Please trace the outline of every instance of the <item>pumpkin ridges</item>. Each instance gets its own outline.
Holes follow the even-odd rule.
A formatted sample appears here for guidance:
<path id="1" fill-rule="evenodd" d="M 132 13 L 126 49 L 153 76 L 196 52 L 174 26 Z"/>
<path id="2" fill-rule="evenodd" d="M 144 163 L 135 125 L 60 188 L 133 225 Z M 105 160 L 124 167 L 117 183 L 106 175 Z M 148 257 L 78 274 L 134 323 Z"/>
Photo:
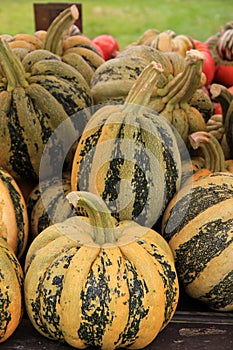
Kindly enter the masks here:
<path id="1" fill-rule="evenodd" d="M 44 312 L 40 313 L 41 307 L 40 300 L 41 296 L 40 293 L 40 289 L 46 274 L 48 267 L 52 264 L 54 260 L 60 256 L 62 256 L 63 252 L 70 248 L 74 245 L 74 242 L 68 238 L 64 235 L 61 235 L 60 237 L 47 243 L 46 246 L 42 247 L 35 252 L 35 256 L 30 258 L 30 265 L 25 265 L 26 272 L 24 284 L 24 290 L 26 309 L 31 321 L 33 325 L 40 333 L 46 337 L 53 339 L 53 336 L 50 334 L 48 326 L 43 321 L 43 313 Z M 41 276 L 38 280 L 38 276 L 34 273 L 34 269 L 38 270 Z M 78 244 L 77 247 L 78 250 Z"/>
<path id="2" fill-rule="evenodd" d="M 11 336 L 18 326 L 21 320 L 23 315 L 23 311 L 24 307 L 22 295 L 23 291 L 22 289 L 23 285 L 23 272 L 20 264 L 15 255 L 13 251 L 8 244 L 1 237 L 0 242 L 0 253 L 1 251 L 0 268 L 1 273 L 0 276 L 0 292 L 1 296 L 0 323 L 0 344 L 6 340 Z"/>
<path id="3" fill-rule="evenodd" d="M 140 246 L 135 243 L 132 243 L 128 245 L 123 245 L 120 247 L 121 251 L 126 259 L 130 261 L 133 265 L 136 273 L 139 280 L 141 279 L 147 281 L 147 285 L 145 287 L 147 291 L 147 295 L 144 295 L 142 307 L 146 313 L 146 317 L 138 319 L 139 325 L 139 330 L 135 334 L 135 340 L 133 343 L 133 348 L 141 348 L 147 345 L 154 339 L 161 329 L 163 324 L 165 303 L 166 303 L 164 294 L 159 291 L 163 289 L 163 284 L 162 280 L 159 275 L 156 266 L 154 265 L 152 257 L 145 252 Z M 149 328 L 147 322 L 154 324 L 154 328 Z M 147 340 L 145 344 L 144 338 L 143 340 L 144 335 Z M 154 320 L 156 317 L 156 325 Z"/>
<path id="4" fill-rule="evenodd" d="M 1 196 L 1 220 L 0 224 L 1 228 L 0 236 L 4 237 L 4 238 L 13 250 L 17 257 L 20 258 L 24 252 L 27 244 L 29 231 L 28 226 L 28 217 L 27 213 L 26 204 L 22 193 L 16 182 L 8 172 L 1 168 L 0 169 L 0 174 Z"/>

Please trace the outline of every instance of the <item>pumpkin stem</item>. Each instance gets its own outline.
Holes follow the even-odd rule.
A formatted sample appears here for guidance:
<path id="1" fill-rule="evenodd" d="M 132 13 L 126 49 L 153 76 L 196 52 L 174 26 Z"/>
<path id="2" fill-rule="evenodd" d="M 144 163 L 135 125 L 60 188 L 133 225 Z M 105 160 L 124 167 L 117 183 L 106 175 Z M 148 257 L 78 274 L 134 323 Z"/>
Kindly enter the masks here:
<path id="1" fill-rule="evenodd" d="M 10 47 L 8 43 L 4 39 L 0 39 L 0 64 L 2 68 L 4 74 L 7 81 L 7 91 L 13 91 L 16 86 L 27 87 L 29 84 L 26 79 L 26 73 L 22 63 L 21 62 L 19 58 L 15 55 L 13 51 Z"/>
<path id="2" fill-rule="evenodd" d="M 210 88 L 210 92 L 213 100 L 220 103 L 222 108 L 223 124 L 225 130 L 228 130 L 229 125 L 230 113 L 230 106 L 233 100 L 233 95 L 225 86 L 218 84 L 212 84 Z"/>
<path id="3" fill-rule="evenodd" d="M 84 191 L 72 191 L 66 196 L 70 204 L 72 204 L 75 209 L 81 208 L 85 210 L 89 219 L 91 225 L 94 231 L 94 235 L 93 239 L 97 244 L 102 245 L 105 243 L 113 243 L 117 240 L 114 234 L 115 224 L 114 218 L 112 216 L 107 206 L 100 196 L 94 194 L 90 192 Z"/>
<path id="4" fill-rule="evenodd" d="M 203 154 L 203 155 L 205 162 L 204 167 L 212 172 L 217 172 L 226 171 L 226 167 L 225 158 L 222 147 L 221 146 L 216 137 L 210 133 L 205 131 L 198 131 L 189 135 L 190 146 L 191 145 L 193 149 L 197 149 L 200 148 Z"/>
<path id="5" fill-rule="evenodd" d="M 131 88 L 125 100 L 126 109 L 128 104 L 134 104 L 142 106 L 148 106 L 151 96 L 153 92 L 153 89 L 158 81 L 159 81 L 160 77 L 164 70 L 163 69 L 161 64 L 153 61 L 145 67 L 139 75 L 138 77 Z"/>
<path id="6" fill-rule="evenodd" d="M 61 12 L 53 21 L 50 25 L 47 31 L 44 42 L 43 47 L 43 49 L 47 50 L 57 55 L 61 56 L 63 51 L 63 39 L 67 33 L 71 26 L 79 17 L 79 13 L 78 9 L 76 5 L 72 5 Z"/>
<path id="7" fill-rule="evenodd" d="M 186 53 L 186 64 L 184 70 L 178 74 L 170 81 L 168 83 L 164 88 L 157 90 L 157 94 L 163 98 L 163 102 L 169 105 L 173 109 L 178 103 L 183 104 L 187 103 L 192 97 L 194 93 L 200 85 L 202 74 L 202 69 L 204 60 L 204 56 L 201 52 L 197 50 L 192 49 Z"/>

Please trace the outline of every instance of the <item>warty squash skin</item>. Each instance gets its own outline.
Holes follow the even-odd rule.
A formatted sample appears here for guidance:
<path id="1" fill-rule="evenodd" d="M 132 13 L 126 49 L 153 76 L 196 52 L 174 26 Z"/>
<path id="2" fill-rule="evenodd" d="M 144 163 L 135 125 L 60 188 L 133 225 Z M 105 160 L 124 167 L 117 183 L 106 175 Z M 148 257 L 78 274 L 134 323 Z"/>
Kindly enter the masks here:
<path id="1" fill-rule="evenodd" d="M 179 187 L 182 174 L 181 161 L 181 156 L 175 132 L 168 123 L 166 119 L 157 114 L 152 110 L 145 108 L 152 93 L 154 84 L 161 72 L 161 66 L 152 61 L 141 73 L 129 93 L 124 104 L 103 106 L 94 113 L 87 124 L 78 142 L 73 161 L 71 176 L 71 190 L 89 191 L 102 197 L 117 220 L 134 220 L 145 226 L 152 227 L 161 215 L 167 203 L 172 197 Z"/>
<path id="2" fill-rule="evenodd" d="M 163 217 L 162 228 L 162 234 L 169 244 L 173 252 L 178 276 L 186 291 L 190 296 L 204 302 L 212 309 L 220 311 L 233 311 L 233 262 L 232 258 L 233 250 L 233 174 L 226 172 L 214 172 L 200 178 L 193 182 L 192 186 L 188 186 L 184 185 L 167 206 Z"/>
<path id="3" fill-rule="evenodd" d="M 179 295 L 179 286 L 172 253 L 167 243 L 160 234 L 152 230 L 141 226 L 134 222 L 126 221 L 118 224 L 110 214 L 101 198 L 88 192 L 71 192 L 66 196 L 74 208 L 81 206 L 88 212 L 88 217 L 75 216 L 64 221 L 48 227 L 35 238 L 28 250 L 25 262 L 25 303 L 28 315 L 34 327 L 44 336 L 61 342 L 65 342 L 76 348 L 84 348 L 92 346 L 102 349 L 110 350 L 120 348 L 140 349 L 149 344 L 170 321 L 175 311 Z"/>
<path id="4" fill-rule="evenodd" d="M 24 310 L 23 289 L 23 285 L 24 277 L 22 268 L 15 254 L 9 244 L 0 236 L 0 303 L 0 343 L 5 342 L 14 332 L 20 323 L 23 315 Z"/>
<path id="5" fill-rule="evenodd" d="M 28 216 L 27 211 L 27 207 L 22 193 L 18 185 L 12 176 L 4 169 L 0 167 L 0 237 L 4 239 L 10 246 L 13 250 L 17 257 L 20 258 L 23 254 L 27 245 L 29 232 Z"/>

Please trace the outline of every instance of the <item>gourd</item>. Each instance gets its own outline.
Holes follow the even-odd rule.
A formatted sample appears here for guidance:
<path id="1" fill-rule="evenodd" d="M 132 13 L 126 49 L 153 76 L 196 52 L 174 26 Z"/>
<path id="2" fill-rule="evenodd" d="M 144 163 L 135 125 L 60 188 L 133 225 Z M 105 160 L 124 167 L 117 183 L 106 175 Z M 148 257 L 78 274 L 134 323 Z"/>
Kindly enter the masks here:
<path id="1" fill-rule="evenodd" d="M 0 94 L 0 131 L 0 142 L 5 146 L 0 149 L 0 165 L 16 178 L 25 178 L 38 179 L 41 158 L 46 144 L 56 129 L 60 126 L 60 135 L 56 134 L 53 141 L 53 146 L 55 150 L 57 162 L 59 161 L 59 157 L 63 159 L 66 148 L 66 140 L 71 139 L 76 139 L 79 132 L 81 133 L 90 114 L 78 113 L 87 107 L 91 106 L 93 102 L 89 86 L 80 73 L 76 70 L 67 64 L 58 60 L 49 60 L 45 59 L 35 63 L 30 68 L 30 72 L 26 71 L 22 62 L 9 47 L 8 43 L 4 40 L 0 40 L 0 62 L 3 73 L 3 77 L 1 81 L 2 87 Z M 49 176 L 55 171 L 53 163 L 53 155 L 50 154 L 51 158 L 48 156 L 46 169 L 44 169 L 44 177 Z"/>
<path id="2" fill-rule="evenodd" d="M 14 332 L 16 330 L 22 319 L 23 314 L 24 310 L 23 289 L 23 285 L 24 279 L 23 271 L 18 259 L 10 246 L 5 240 L 4 238 L 0 237 L 0 304 L 0 343 L 5 342 Z"/>
<path id="3" fill-rule="evenodd" d="M 48 227 L 37 236 L 31 244 L 28 250 L 25 262 L 25 304 L 28 316 L 36 330 L 44 336 L 54 340 L 67 343 L 76 348 L 85 348 L 89 346 L 110 350 L 125 347 L 137 349 L 143 348 L 151 342 L 161 330 L 165 328 L 172 318 L 176 309 L 179 295 L 179 285 L 171 251 L 167 243 L 160 234 L 153 230 L 131 221 L 117 223 L 108 210 L 103 200 L 98 196 L 88 192 L 70 192 L 66 197 L 74 208 L 81 206 L 88 213 L 88 217 L 76 216 L 69 218 L 63 222 Z"/>
<path id="4" fill-rule="evenodd" d="M 89 84 L 94 71 L 105 61 L 99 52 L 99 51 L 91 39 L 81 33 L 75 34 L 70 33 L 73 24 L 79 17 L 78 9 L 74 4 L 61 12 L 50 25 L 47 31 L 43 44 L 42 49 L 47 50 L 59 56 L 65 62 L 80 72 Z"/>
<path id="5" fill-rule="evenodd" d="M 173 73 L 173 65 L 169 58 L 165 55 L 157 50 L 146 45 L 140 45 L 138 46 L 134 46 L 124 50 L 115 58 L 104 62 L 101 66 L 96 69 L 92 77 L 90 85 L 95 105 L 104 104 L 123 103 L 135 81 L 143 70 L 150 62 L 154 61 L 160 64 L 164 70 L 164 74 L 167 79 L 170 79 Z"/>
<path id="6" fill-rule="evenodd" d="M 229 87 L 233 85 L 233 63 L 232 65 L 233 57 L 233 47 L 232 43 L 233 33 L 233 20 L 225 24 L 215 35 L 213 35 L 206 40 L 206 44 L 210 51 L 214 60 L 215 64 L 215 72 L 213 82 Z"/>
<path id="7" fill-rule="evenodd" d="M 180 54 L 173 52 L 162 52 L 146 45 L 133 46 L 122 52 L 114 59 L 108 61 L 101 65 L 95 72 L 91 81 L 91 89 L 95 104 L 104 104 L 123 103 L 133 84 L 146 65 L 153 61 L 162 65 L 163 73 L 155 84 L 153 93 L 148 103 L 148 107 L 160 113 L 172 123 L 185 142 L 189 133 L 200 130 L 206 130 L 206 124 L 204 115 L 209 117 L 212 109 L 212 105 L 210 100 L 201 88 L 204 85 L 202 68 L 204 57 L 198 50 L 191 50 L 187 52 L 185 60 Z M 206 107 L 205 114 L 202 112 Z"/>
<path id="8" fill-rule="evenodd" d="M 146 108 L 156 82 L 163 72 L 161 65 L 151 62 L 141 73 L 129 93 L 124 104 L 110 105 L 103 106 L 94 113 L 87 124 L 78 142 L 73 161 L 71 175 L 71 190 L 78 190 L 87 191 L 97 194 L 104 199 L 108 207 L 117 220 L 134 220 L 143 225 L 150 227 L 158 220 L 167 204 L 179 187 L 182 175 L 180 145 L 182 140 L 166 119 L 150 109 Z"/>
<path id="9" fill-rule="evenodd" d="M 233 174 L 228 171 L 211 173 L 183 186 L 181 188 L 168 205 L 163 216 L 161 232 L 171 248 L 174 256 L 177 273 L 181 284 L 188 295 L 203 302 L 211 309 L 219 311 L 233 311 L 233 285 L 232 281 L 233 265 L 232 255 L 233 253 L 233 233 L 232 229 L 233 221 Z"/>
<path id="10" fill-rule="evenodd" d="M 181 35 L 176 34 L 173 30 L 165 30 L 161 32 L 158 29 L 150 28 L 143 32 L 139 38 L 134 42 L 133 42 L 126 47 L 138 45 L 147 45 L 156 49 L 163 52 L 177 52 L 184 57 L 186 56 L 186 52 L 194 47 L 192 40 L 187 35 L 179 34 Z"/>
<path id="11" fill-rule="evenodd" d="M 28 220 L 27 207 L 22 193 L 18 185 L 12 176 L 4 169 L 0 167 L 0 237 L 6 241 L 12 249 L 17 257 L 20 258 L 23 254 L 25 250 L 27 245 L 29 232 L 28 231 Z"/>
<path id="12" fill-rule="evenodd" d="M 58 222 L 64 221 L 67 218 L 73 215 L 71 208 L 65 196 L 71 191 L 70 178 L 70 172 L 63 173 L 62 179 L 55 177 L 49 178 L 42 181 L 33 188 L 29 195 L 27 199 L 27 209 L 29 221 L 31 238 L 32 240 L 41 232 L 47 227 Z"/>
<path id="13" fill-rule="evenodd" d="M 224 153 L 226 158 L 232 158 L 233 156 L 233 95 L 225 86 L 218 84 L 212 84 L 210 90 L 210 92 L 214 101 L 216 101 L 220 103 L 222 108 L 222 127 L 223 125 L 224 134 L 221 141 L 222 146 L 224 149 Z"/>

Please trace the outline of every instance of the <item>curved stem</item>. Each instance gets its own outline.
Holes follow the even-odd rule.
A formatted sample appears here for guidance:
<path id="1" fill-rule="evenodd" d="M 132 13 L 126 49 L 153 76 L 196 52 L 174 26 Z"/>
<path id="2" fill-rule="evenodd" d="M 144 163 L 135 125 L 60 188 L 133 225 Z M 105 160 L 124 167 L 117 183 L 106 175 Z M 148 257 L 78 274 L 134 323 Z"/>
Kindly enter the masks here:
<path id="1" fill-rule="evenodd" d="M 87 214 L 91 225 L 94 231 L 94 238 L 95 242 L 102 246 L 105 243 L 113 243 L 117 240 L 114 234 L 115 222 L 107 206 L 100 196 L 94 194 L 89 192 L 83 191 L 73 191 L 67 194 L 67 198 L 70 204 L 72 204 L 75 209 L 79 207 L 83 208 Z"/>
<path id="2" fill-rule="evenodd" d="M 221 146 L 215 136 L 208 132 L 203 131 L 199 131 L 193 133 L 189 135 L 189 140 L 191 145 L 193 149 L 197 149 L 200 148 L 203 154 L 203 155 L 205 162 L 205 168 L 206 168 L 213 172 L 217 172 L 226 171 L 225 157 Z"/>
<path id="3" fill-rule="evenodd" d="M 73 5 L 61 12 L 54 20 L 49 27 L 47 31 L 43 46 L 43 49 L 47 50 L 55 54 L 60 55 L 62 54 L 63 48 L 63 43 L 62 39 L 66 32 L 70 29 L 71 25 L 75 23 L 79 16 L 79 12 L 77 6 Z"/>
<path id="4" fill-rule="evenodd" d="M 142 106 L 147 106 L 149 103 L 151 97 L 154 92 L 154 88 L 156 87 L 156 83 L 160 81 L 160 77 L 162 74 L 162 79 L 164 79 L 163 72 L 164 71 L 160 63 L 155 62 L 153 61 L 145 67 L 134 83 L 129 92 L 125 100 L 126 109 L 128 104 L 134 104 Z"/>
<path id="5" fill-rule="evenodd" d="M 191 50 L 187 52 L 186 63 L 184 70 L 180 73 L 175 76 L 163 89 L 158 89 L 157 94 L 163 98 L 163 102 L 169 104 L 169 105 L 174 106 L 180 103 L 187 103 L 191 98 L 199 86 L 200 83 L 204 58 L 203 54 L 197 50 Z"/>
<path id="6" fill-rule="evenodd" d="M 210 88 L 210 92 L 213 100 L 220 103 L 222 108 L 223 123 L 225 130 L 227 130 L 229 122 L 229 120 L 227 117 L 229 107 L 233 100 L 233 95 L 225 86 L 218 84 L 212 84 Z"/>
<path id="7" fill-rule="evenodd" d="M 23 65 L 20 60 L 14 53 L 7 42 L 3 39 L 0 39 L 0 63 L 6 79 L 7 81 L 7 91 L 11 91 L 17 86 L 27 87 L 29 84 L 27 80 L 26 79 L 26 73 L 24 68 Z"/>

